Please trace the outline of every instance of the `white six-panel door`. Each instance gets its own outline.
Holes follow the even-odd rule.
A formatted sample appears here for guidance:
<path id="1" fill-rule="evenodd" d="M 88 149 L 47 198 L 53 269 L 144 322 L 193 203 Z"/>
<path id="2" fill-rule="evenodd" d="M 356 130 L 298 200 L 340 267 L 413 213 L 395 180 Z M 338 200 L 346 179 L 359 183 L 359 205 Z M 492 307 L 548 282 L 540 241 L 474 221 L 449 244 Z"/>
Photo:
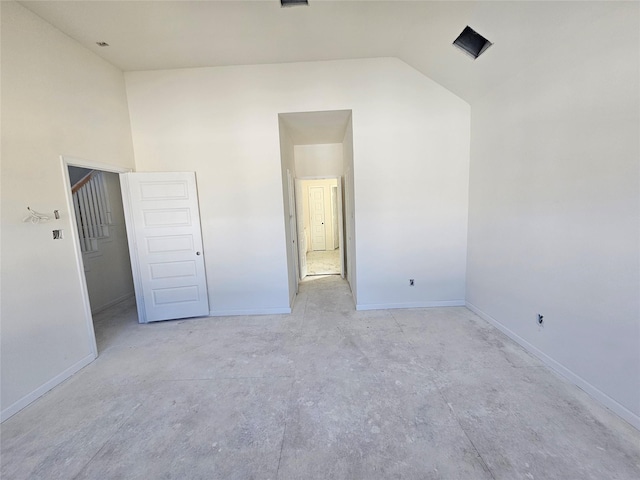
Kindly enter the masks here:
<path id="1" fill-rule="evenodd" d="M 196 183 L 194 172 L 160 172 L 156 173 L 121 173 L 121 181 L 130 251 L 140 323 L 209 315 L 209 310 Z"/>
<path id="2" fill-rule="evenodd" d="M 324 187 L 309 187 L 309 208 L 311 215 L 311 242 L 312 250 L 317 251 L 326 251 L 326 238 L 325 215 L 324 192 Z"/>

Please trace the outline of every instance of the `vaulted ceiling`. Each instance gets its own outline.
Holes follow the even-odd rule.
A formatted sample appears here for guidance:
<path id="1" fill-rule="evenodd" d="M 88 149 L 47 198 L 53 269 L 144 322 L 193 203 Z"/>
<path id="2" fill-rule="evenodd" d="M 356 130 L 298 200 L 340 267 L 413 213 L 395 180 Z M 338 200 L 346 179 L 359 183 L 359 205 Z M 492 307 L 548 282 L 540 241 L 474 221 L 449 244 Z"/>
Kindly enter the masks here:
<path id="1" fill-rule="evenodd" d="M 579 54 L 580 39 L 592 21 L 618 7 L 615 2 L 491 1 L 343 1 L 309 0 L 309 6 L 281 8 L 279 0 L 244 1 L 240 0 L 214 1 L 203 0 L 151 1 L 35 1 L 23 0 L 21 4 L 123 71 L 170 69 L 174 68 L 278 63 L 380 57 L 398 57 L 470 103 L 507 76 L 517 73 L 551 49 L 564 48 Z M 452 46 L 452 42 L 467 24 L 495 44 L 475 61 Z M 107 42 L 109 47 L 98 47 L 95 42 Z"/>

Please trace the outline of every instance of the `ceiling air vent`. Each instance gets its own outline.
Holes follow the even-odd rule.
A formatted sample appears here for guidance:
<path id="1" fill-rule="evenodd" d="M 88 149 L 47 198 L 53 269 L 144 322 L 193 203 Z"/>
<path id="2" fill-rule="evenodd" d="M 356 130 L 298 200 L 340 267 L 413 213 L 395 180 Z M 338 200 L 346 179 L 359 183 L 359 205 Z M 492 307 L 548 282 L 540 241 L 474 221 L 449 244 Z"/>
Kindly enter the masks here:
<path id="1" fill-rule="evenodd" d="M 477 58 L 493 44 L 491 42 L 468 26 L 466 26 L 460 35 L 456 39 L 453 44 L 475 59 Z"/>
<path id="2" fill-rule="evenodd" d="M 281 6 L 284 7 L 296 6 L 300 6 L 305 5 L 303 6 L 308 6 L 308 0 L 280 0 Z"/>

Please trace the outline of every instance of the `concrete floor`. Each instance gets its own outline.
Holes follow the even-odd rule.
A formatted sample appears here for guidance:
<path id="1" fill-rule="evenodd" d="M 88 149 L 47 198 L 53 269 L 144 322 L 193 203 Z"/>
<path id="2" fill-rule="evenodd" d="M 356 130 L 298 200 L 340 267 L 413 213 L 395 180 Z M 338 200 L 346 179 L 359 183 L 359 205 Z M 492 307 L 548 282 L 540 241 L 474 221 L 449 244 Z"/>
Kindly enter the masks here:
<path id="1" fill-rule="evenodd" d="M 314 277 L 301 284 L 293 315 L 194 319 L 138 326 L 132 302 L 122 304 L 96 317 L 100 355 L 95 362 L 2 425 L 2 479 L 228 479 L 534 479 L 599 479 L 640 479 L 640 433 L 549 370 L 528 353 L 464 308 L 444 308 L 356 312 L 347 285 L 340 277 Z"/>
<path id="2" fill-rule="evenodd" d="M 320 251 L 313 251 L 307 252 L 306 256 L 307 274 L 312 275 L 340 274 L 341 270 L 340 259 L 340 252 L 339 248 L 334 250 Z"/>

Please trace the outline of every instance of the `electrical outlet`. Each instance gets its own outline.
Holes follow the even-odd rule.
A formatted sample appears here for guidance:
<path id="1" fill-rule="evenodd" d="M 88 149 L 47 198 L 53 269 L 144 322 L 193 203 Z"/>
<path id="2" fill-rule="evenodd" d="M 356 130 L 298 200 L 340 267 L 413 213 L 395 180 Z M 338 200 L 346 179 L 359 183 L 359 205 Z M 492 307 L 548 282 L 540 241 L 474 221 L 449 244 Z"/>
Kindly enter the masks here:
<path id="1" fill-rule="evenodd" d="M 539 325 L 542 325 L 544 320 L 544 316 L 542 314 L 538 314 L 538 318 L 537 320 Z"/>
<path id="2" fill-rule="evenodd" d="M 52 231 L 53 237 L 54 240 L 59 239 L 63 239 L 63 230 L 61 229 L 57 229 Z"/>
<path id="3" fill-rule="evenodd" d="M 409 279 L 409 284 L 410 286 L 414 286 L 414 279 Z"/>

